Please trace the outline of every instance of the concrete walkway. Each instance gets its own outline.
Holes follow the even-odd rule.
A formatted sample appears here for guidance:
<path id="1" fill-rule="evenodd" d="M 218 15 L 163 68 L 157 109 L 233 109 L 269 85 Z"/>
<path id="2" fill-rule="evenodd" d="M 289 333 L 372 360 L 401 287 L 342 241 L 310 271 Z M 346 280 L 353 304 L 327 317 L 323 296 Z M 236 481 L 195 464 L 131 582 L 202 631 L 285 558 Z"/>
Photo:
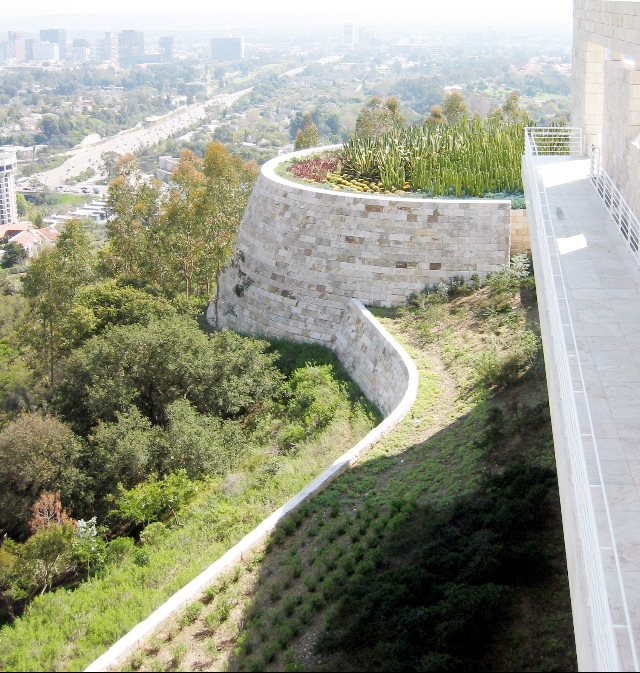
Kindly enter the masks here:
<path id="1" fill-rule="evenodd" d="M 567 157 L 540 157 L 534 160 L 544 183 L 551 219 L 546 234 L 552 256 L 555 245 L 560 273 L 554 273 L 557 297 L 566 297 L 569 315 L 562 318 L 583 445 L 586 459 L 590 493 L 596 518 L 600 549 L 613 625 L 617 639 L 620 663 L 624 671 L 637 671 L 640 629 L 640 273 L 626 245 L 588 177 L 589 160 Z"/>

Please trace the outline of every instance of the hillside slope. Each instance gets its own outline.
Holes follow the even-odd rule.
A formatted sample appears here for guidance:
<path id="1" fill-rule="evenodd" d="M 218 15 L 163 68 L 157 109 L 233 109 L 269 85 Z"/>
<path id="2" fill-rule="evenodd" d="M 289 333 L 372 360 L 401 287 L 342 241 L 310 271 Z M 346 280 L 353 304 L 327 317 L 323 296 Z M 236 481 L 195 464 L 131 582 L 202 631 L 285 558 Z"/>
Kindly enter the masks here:
<path id="1" fill-rule="evenodd" d="M 138 670 L 524 670 L 576 670 L 569 596 L 546 389 L 537 322 L 534 285 L 522 258 L 509 271 L 492 276 L 485 287 L 471 290 L 459 283 L 431 288 L 402 309 L 378 311 L 378 316 L 414 357 L 421 375 L 419 397 L 411 413 L 398 429 L 367 454 L 358 465 L 282 524 L 267 544 L 131 657 L 125 668 Z"/>

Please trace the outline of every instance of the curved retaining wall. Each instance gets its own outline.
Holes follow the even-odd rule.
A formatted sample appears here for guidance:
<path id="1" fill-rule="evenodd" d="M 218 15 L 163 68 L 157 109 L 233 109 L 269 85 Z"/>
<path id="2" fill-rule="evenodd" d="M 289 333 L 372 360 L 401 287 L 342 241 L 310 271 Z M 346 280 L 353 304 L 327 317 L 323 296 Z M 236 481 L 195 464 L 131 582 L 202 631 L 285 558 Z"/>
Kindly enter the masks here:
<path id="1" fill-rule="evenodd" d="M 418 384 L 418 373 L 414 363 L 406 352 L 358 300 L 352 299 L 347 305 L 345 323 L 338 328 L 337 346 L 339 354 L 345 354 L 350 367 L 361 372 L 363 391 L 381 407 L 386 416 L 384 420 L 308 485 L 247 535 L 242 540 L 122 638 L 84 670 L 97 672 L 108 670 L 123 664 L 128 655 L 151 636 L 163 622 L 200 597 L 203 591 L 270 533 L 284 517 L 307 499 L 321 491 L 356 462 L 364 451 L 372 446 L 397 426 L 409 411 L 416 397 Z"/>
<path id="2" fill-rule="evenodd" d="M 275 165 L 289 158 L 306 154 L 301 152 L 272 160 L 263 166 L 236 237 L 241 261 L 223 274 L 220 284 L 220 325 L 248 334 L 284 337 L 301 341 L 311 341 L 333 346 L 336 332 L 349 299 L 355 296 L 369 306 L 401 305 L 412 292 L 422 290 L 426 284 L 445 281 L 454 276 L 468 278 L 475 273 L 485 274 L 503 267 L 510 259 L 510 201 L 476 200 L 422 199 L 336 192 L 291 182 L 275 174 Z"/>

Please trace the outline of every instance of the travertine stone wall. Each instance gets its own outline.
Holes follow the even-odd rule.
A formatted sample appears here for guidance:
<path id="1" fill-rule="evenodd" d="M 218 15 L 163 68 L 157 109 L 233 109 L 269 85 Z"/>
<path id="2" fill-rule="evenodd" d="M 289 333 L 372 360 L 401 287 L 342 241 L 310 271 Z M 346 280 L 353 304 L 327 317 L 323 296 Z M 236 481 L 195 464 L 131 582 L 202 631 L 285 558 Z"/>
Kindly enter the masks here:
<path id="1" fill-rule="evenodd" d="M 600 149 L 603 168 L 608 172 L 634 211 L 640 214 L 640 195 L 635 187 L 640 180 L 640 3 L 603 0 L 575 0 L 572 99 L 572 126 L 583 127 L 586 147 L 593 145 Z"/>
<path id="2" fill-rule="evenodd" d="M 531 244 L 530 239 L 528 218 L 526 209 L 520 210 L 511 210 L 511 237 L 510 256 L 514 257 L 515 255 L 527 253 L 531 250 Z"/>
<path id="3" fill-rule="evenodd" d="M 378 321 L 377 322 L 358 300 L 353 299 L 348 302 L 342 321 L 336 327 L 334 347 L 343 365 L 368 399 L 375 402 L 385 417 L 395 409 L 406 394 L 412 370 L 392 341 L 388 337 Z"/>
<path id="4" fill-rule="evenodd" d="M 239 263 L 226 271 L 221 279 L 219 311 L 220 325 L 248 334 L 287 337 L 295 340 L 319 342 L 332 346 L 348 300 L 355 296 L 369 306 L 392 306 L 402 304 L 412 292 L 422 290 L 426 284 L 444 281 L 455 275 L 468 278 L 475 273 L 483 274 L 500 268 L 510 260 L 510 202 L 493 200 L 454 200 L 420 199 L 339 193 L 291 182 L 276 175 L 273 168 L 283 157 L 265 163 L 253 191 L 237 237 L 237 246 L 241 255 Z"/>

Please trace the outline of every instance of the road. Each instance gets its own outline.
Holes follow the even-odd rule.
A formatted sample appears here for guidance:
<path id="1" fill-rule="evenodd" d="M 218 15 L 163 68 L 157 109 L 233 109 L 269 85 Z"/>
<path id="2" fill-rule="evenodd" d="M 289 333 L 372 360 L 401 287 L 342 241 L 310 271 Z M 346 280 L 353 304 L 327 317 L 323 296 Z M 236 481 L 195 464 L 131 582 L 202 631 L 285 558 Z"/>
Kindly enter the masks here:
<path id="1" fill-rule="evenodd" d="M 29 181 L 36 179 L 51 189 L 56 189 L 67 183 L 70 178 L 78 175 L 89 168 L 93 168 L 97 172 L 93 178 L 81 185 L 92 184 L 101 177 L 102 167 L 101 155 L 106 152 L 114 152 L 120 155 L 134 152 L 142 147 L 154 144 L 186 128 L 209 115 L 211 107 L 225 108 L 231 105 L 243 95 L 250 91 L 252 86 L 234 93 L 216 96 L 204 102 L 181 108 L 153 122 L 141 124 L 88 146 L 76 148 L 65 153 L 70 157 L 61 165 L 53 169 L 33 175 Z"/>

